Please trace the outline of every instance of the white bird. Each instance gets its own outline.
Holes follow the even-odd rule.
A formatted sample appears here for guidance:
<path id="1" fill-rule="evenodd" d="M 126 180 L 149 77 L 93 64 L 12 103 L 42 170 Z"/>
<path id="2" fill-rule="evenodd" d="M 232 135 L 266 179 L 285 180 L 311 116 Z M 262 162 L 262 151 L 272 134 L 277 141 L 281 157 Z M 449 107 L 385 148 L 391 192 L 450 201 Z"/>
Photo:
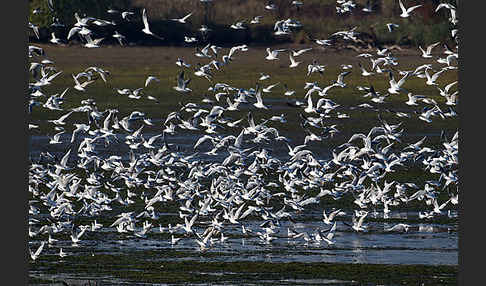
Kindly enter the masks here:
<path id="1" fill-rule="evenodd" d="M 68 254 L 66 252 L 65 253 L 61 247 L 60 250 L 58 254 L 61 258 L 68 256 Z"/>
<path id="2" fill-rule="evenodd" d="M 361 70 L 361 75 L 364 76 L 369 76 L 374 74 L 373 72 L 369 72 L 366 70 L 365 69 L 362 65 L 361 62 L 358 62 L 358 64 Z"/>
<path id="3" fill-rule="evenodd" d="M 391 23 L 387 23 L 386 25 L 389 32 L 393 32 L 391 31 L 396 30 L 394 29 L 399 27 L 399 25 L 397 24 Z"/>
<path id="4" fill-rule="evenodd" d="M 289 53 L 289 55 L 290 63 L 289 68 L 294 68 L 298 66 L 301 62 L 297 62 L 294 58 L 292 54 L 293 53 Z"/>
<path id="5" fill-rule="evenodd" d="M 187 19 L 194 13 L 192 12 L 191 12 L 185 16 L 181 18 L 170 19 L 173 21 L 179 22 L 180 23 L 185 24 Z"/>
<path id="6" fill-rule="evenodd" d="M 64 129 L 63 131 L 57 133 L 50 139 L 49 144 L 58 144 L 63 143 L 60 140 L 60 138 L 61 134 L 65 133 Z"/>
<path id="7" fill-rule="evenodd" d="M 145 87 L 147 87 L 150 83 L 154 81 L 159 82 L 161 81 L 156 77 L 154 76 L 148 76 L 145 82 Z"/>
<path id="8" fill-rule="evenodd" d="M 69 111 L 69 112 L 63 115 L 57 119 L 53 120 L 48 120 L 48 122 L 51 122 L 55 124 L 56 125 L 64 125 L 66 124 L 65 120 L 75 111 Z"/>
<path id="9" fill-rule="evenodd" d="M 400 17 L 405 18 L 409 17 L 411 12 L 420 7 L 424 5 L 421 4 L 417 5 L 407 8 L 406 9 L 401 0 L 399 0 L 399 5 L 401 9 L 402 13 L 401 12 Z"/>
<path id="10" fill-rule="evenodd" d="M 124 46 L 123 40 L 124 41 L 126 37 L 118 32 L 119 31 L 114 31 L 114 35 L 113 33 L 112 37 L 117 39 L 121 46 Z"/>
<path id="11" fill-rule="evenodd" d="M 258 15 L 260 16 L 255 16 L 250 22 L 250 24 L 259 24 L 262 17 L 263 19 L 263 16 Z"/>
<path id="12" fill-rule="evenodd" d="M 182 58 L 178 58 L 176 62 L 176 66 L 177 65 L 181 67 L 185 67 L 189 68 L 191 65 L 185 62 Z"/>
<path id="13" fill-rule="evenodd" d="M 406 80 L 411 74 L 412 73 L 408 72 L 398 81 L 398 84 L 395 80 L 392 72 L 390 70 L 389 75 L 390 79 L 389 81 L 390 87 L 388 88 L 388 92 L 392 94 L 398 94 L 402 91 L 406 91 L 400 87 L 403 85 Z"/>
<path id="14" fill-rule="evenodd" d="M 30 253 L 31 259 L 35 261 L 38 258 L 44 247 L 46 242 L 44 241 L 42 241 L 41 244 L 35 252 L 33 252 L 29 247 L 29 251 Z"/>
<path id="15" fill-rule="evenodd" d="M 256 94 L 255 95 L 257 102 L 256 101 L 253 105 L 258 108 L 261 109 L 269 109 L 268 107 L 263 104 L 263 101 L 260 88 L 257 86 Z"/>
<path id="16" fill-rule="evenodd" d="M 58 44 L 62 44 L 62 41 L 60 40 L 61 39 L 56 37 L 54 32 L 52 32 L 51 35 L 51 39 L 49 40 L 51 43 Z"/>
<path id="17" fill-rule="evenodd" d="M 442 69 L 431 76 L 428 72 L 429 68 L 426 68 L 425 70 L 425 74 L 427 79 L 426 84 L 429 85 L 436 85 L 438 84 L 434 82 L 438 79 L 438 77 L 446 70 Z"/>
<path id="18" fill-rule="evenodd" d="M 82 45 L 87 48 L 99 48 L 100 46 L 101 41 L 105 39 L 103 38 L 92 39 L 90 35 L 88 34 L 84 35 L 83 36 L 86 41 L 86 43 Z"/>
<path id="19" fill-rule="evenodd" d="M 260 77 L 259 80 L 264 81 L 262 80 L 266 80 L 270 78 L 270 75 L 268 74 L 260 73 Z"/>
<path id="20" fill-rule="evenodd" d="M 303 110 L 307 113 L 317 113 L 317 109 L 314 107 L 313 106 L 312 97 L 311 99 L 311 94 L 309 94 L 308 98 L 308 102 L 307 107 Z"/>
<path id="21" fill-rule="evenodd" d="M 75 76 L 73 73 L 72 76 L 74 80 L 75 83 L 74 88 L 79 91 L 83 92 L 87 89 L 84 89 L 90 84 L 94 82 L 94 80 L 88 80 L 82 83 L 79 82 L 78 77 L 80 76 Z"/>
<path id="22" fill-rule="evenodd" d="M 148 35 L 151 35 L 161 40 L 165 39 L 164 38 L 157 35 L 153 33 L 150 29 L 147 17 L 146 9 L 144 8 L 142 12 L 142 18 L 144 26 L 143 30 L 141 31 Z"/>
<path id="23" fill-rule="evenodd" d="M 416 106 L 418 105 L 417 101 L 420 99 L 426 98 L 424 96 L 420 95 L 413 95 L 413 94 L 409 92 L 407 95 L 408 97 L 408 101 L 404 102 L 408 105 L 411 106 Z"/>
<path id="24" fill-rule="evenodd" d="M 428 46 L 427 47 L 425 51 L 419 44 L 419 49 L 420 49 L 422 53 L 422 57 L 425 58 L 430 58 L 432 57 L 431 53 L 433 48 L 441 43 L 439 42 L 437 42 L 432 44 Z"/>
<path id="25" fill-rule="evenodd" d="M 342 214 L 341 209 L 336 209 L 338 210 L 333 211 L 328 215 L 327 215 L 324 209 L 323 212 L 323 222 L 329 225 L 329 223 L 330 225 L 336 216 Z"/>
<path id="26" fill-rule="evenodd" d="M 363 223 L 365 218 L 368 214 L 368 212 L 366 211 L 358 215 L 356 211 L 352 218 L 353 219 L 353 223 L 352 228 L 357 232 L 366 230 L 366 226 L 363 226 Z"/>
<path id="27" fill-rule="evenodd" d="M 276 82 L 278 83 L 272 84 L 262 89 L 262 91 L 266 93 L 270 93 L 273 88 L 280 84 L 280 82 Z"/>
<path id="28" fill-rule="evenodd" d="M 323 237 L 320 237 L 330 245 L 334 244 L 334 241 L 332 240 L 334 237 L 337 224 L 337 222 L 334 222 L 334 223 L 330 230 L 329 230 L 327 235 Z"/>
<path id="29" fill-rule="evenodd" d="M 391 227 L 385 229 L 386 232 L 408 232 L 410 225 L 402 223 L 399 223 Z"/>
<path id="30" fill-rule="evenodd" d="M 231 29 L 240 30 L 246 29 L 246 28 L 244 25 L 243 27 L 244 21 L 240 21 L 238 22 L 237 22 L 231 25 L 230 27 Z"/>
<path id="31" fill-rule="evenodd" d="M 346 83 L 344 83 L 344 80 L 343 82 L 345 76 L 349 75 L 352 72 L 348 71 L 343 71 L 345 72 L 341 72 L 338 76 L 337 80 L 334 84 L 337 86 L 342 87 L 346 87 Z"/>
<path id="32" fill-rule="evenodd" d="M 267 56 L 266 55 L 265 59 L 270 60 L 278 60 L 278 53 L 281 52 L 285 51 L 285 49 L 277 49 L 272 51 L 270 48 L 266 48 Z"/>
<path id="33" fill-rule="evenodd" d="M 73 231 L 71 235 L 70 234 L 71 240 L 75 245 L 79 242 L 82 235 L 86 232 L 87 228 L 82 227 L 80 231 L 76 233 L 73 229 Z"/>
<path id="34" fill-rule="evenodd" d="M 135 14 L 134 12 L 128 11 L 123 11 L 121 14 L 122 19 L 127 20 L 125 21 L 130 21 L 130 17 L 129 19 L 130 16 Z"/>
<path id="35" fill-rule="evenodd" d="M 190 78 L 186 80 L 184 80 L 184 71 L 181 71 L 178 76 L 177 81 L 177 86 L 173 87 L 176 91 L 186 93 L 191 92 L 189 91 L 193 91 L 187 87 L 191 80 Z"/>
<path id="36" fill-rule="evenodd" d="M 311 50 L 313 49 L 311 48 L 304 48 L 306 49 L 301 49 L 297 51 L 292 50 L 292 55 L 295 57 L 302 55 L 302 54 Z"/>
<path id="37" fill-rule="evenodd" d="M 197 37 L 192 37 L 184 36 L 184 41 L 187 43 L 193 43 L 199 41 L 195 38 Z"/>

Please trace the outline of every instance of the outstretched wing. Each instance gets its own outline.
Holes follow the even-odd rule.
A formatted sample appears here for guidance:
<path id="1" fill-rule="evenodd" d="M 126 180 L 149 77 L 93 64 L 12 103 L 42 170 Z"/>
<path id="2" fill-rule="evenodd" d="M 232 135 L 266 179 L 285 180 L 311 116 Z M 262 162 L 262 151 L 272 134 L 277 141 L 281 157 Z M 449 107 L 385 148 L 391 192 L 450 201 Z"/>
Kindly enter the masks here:
<path id="1" fill-rule="evenodd" d="M 144 8 L 142 12 L 142 17 L 143 23 L 146 29 L 149 29 L 148 19 L 147 18 L 146 9 Z"/>

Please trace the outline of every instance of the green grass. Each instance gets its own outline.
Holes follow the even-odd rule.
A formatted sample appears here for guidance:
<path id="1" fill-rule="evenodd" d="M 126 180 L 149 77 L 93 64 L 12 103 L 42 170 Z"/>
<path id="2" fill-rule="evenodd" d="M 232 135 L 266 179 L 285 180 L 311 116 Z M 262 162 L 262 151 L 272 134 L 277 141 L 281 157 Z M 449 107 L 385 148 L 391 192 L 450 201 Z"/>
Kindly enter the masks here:
<path id="1" fill-rule="evenodd" d="M 197 283 L 203 281 L 207 283 L 261 283 L 265 280 L 269 283 L 283 283 L 288 279 L 333 279 L 360 285 L 374 285 L 378 284 L 391 285 L 447 285 L 456 285 L 458 268 L 454 266 L 399 265 L 359 264 L 324 263 L 306 263 L 296 262 L 282 263 L 260 262 L 201 262 L 192 260 L 182 261 L 173 260 L 169 262 L 160 259 L 180 256 L 169 249 L 164 251 L 136 252 L 123 255 L 111 255 L 99 254 L 95 256 L 88 256 L 68 258 L 56 266 L 40 260 L 39 265 L 44 267 L 47 273 L 56 274 L 60 267 L 64 273 L 79 274 L 88 273 L 108 277 L 114 277 L 135 283 Z M 202 253 L 200 258 L 207 258 L 210 253 Z M 30 283 L 35 282 L 31 277 Z"/>
<path id="2" fill-rule="evenodd" d="M 149 118 L 164 118 L 170 112 L 180 107 L 179 103 L 201 103 L 204 94 L 214 97 L 207 89 L 219 82 L 238 88 L 252 89 L 258 82 L 263 86 L 280 82 L 271 94 L 263 94 L 263 99 L 285 99 L 283 84 L 296 91 L 295 98 L 306 102 L 304 86 L 306 82 L 316 82 L 322 87 L 329 85 L 341 73 L 340 63 L 346 63 L 354 65 L 352 73 L 345 78 L 347 88 L 334 88 L 329 91 L 329 98 L 342 106 L 336 110 L 349 114 L 351 119 L 329 120 L 329 124 L 338 123 L 338 129 L 348 129 L 348 126 L 358 130 L 370 128 L 378 122 L 377 114 L 373 112 L 350 111 L 346 108 L 363 103 L 369 103 L 382 109 L 410 112 L 417 110 L 404 104 L 407 99 L 406 94 L 391 95 L 382 106 L 374 104 L 367 98 L 362 98 L 363 92 L 358 91 L 355 87 L 372 85 L 381 93 L 386 93 L 388 85 L 388 74 L 378 74 L 368 78 L 362 77 L 356 63 L 360 60 L 366 68 L 370 65 L 369 60 L 356 57 L 357 53 L 349 51 L 334 53 L 317 48 L 299 58 L 303 63 L 294 70 L 288 68 L 288 56 L 284 52 L 278 61 L 271 62 L 264 59 L 266 53 L 264 48 L 250 48 L 249 52 L 237 52 L 234 61 L 220 71 L 214 71 L 213 82 L 194 76 L 192 67 L 186 70 L 185 76 L 192 79 L 190 84 L 191 94 L 179 94 L 172 88 L 180 68 L 174 64 L 179 56 L 194 66 L 198 63 L 206 64 L 210 60 L 194 57 L 192 48 L 105 47 L 97 49 L 87 49 L 75 46 L 67 47 L 40 46 L 45 49 L 48 58 L 54 61 L 57 69 L 63 72 L 52 84 L 43 89 L 45 94 L 50 95 L 62 92 L 66 87 L 70 87 L 63 105 L 65 110 L 79 106 L 82 99 L 91 98 L 95 100 L 99 111 L 111 108 L 118 108 L 120 118 L 135 110 L 143 111 Z M 382 112 L 383 118 L 395 121 L 403 121 L 409 133 L 416 133 L 433 129 L 441 131 L 441 129 L 454 130 L 458 128 L 458 119 L 435 119 L 431 125 L 418 120 L 416 115 L 412 113 L 412 119 L 393 119 Z M 251 107 L 240 106 L 242 111 L 227 112 L 223 115 L 238 119 L 250 110 L 256 119 L 265 118 L 285 112 L 289 119 L 285 127 L 288 131 L 294 131 L 299 128 L 298 113 L 302 113 L 303 109 L 294 109 L 261 111 Z M 97 79 L 84 93 L 73 89 L 73 80 L 71 75 L 81 72 L 90 66 L 97 66 L 111 72 L 107 83 Z M 414 94 L 422 94 L 437 101 L 443 110 L 447 110 L 437 88 L 424 85 L 425 79 L 413 77 L 406 81 L 403 87 Z M 145 98 L 135 100 L 116 94 L 115 88 L 127 88 L 134 89 L 144 86 L 145 78 L 150 75 L 156 76 L 161 80 L 144 89 L 145 94 L 154 96 L 160 101 L 159 105 Z M 398 70 L 410 70 L 419 65 L 432 62 L 418 56 L 418 49 L 395 53 L 400 64 L 394 68 Z M 66 111 L 50 111 L 44 108 L 35 107 L 31 115 L 32 120 L 56 119 Z M 323 76 L 316 75 L 306 76 L 306 67 L 314 59 L 327 66 Z M 447 71 L 440 76 L 437 82 L 440 88 L 457 79 L 457 71 Z M 258 81 L 261 72 L 270 74 L 271 78 L 264 82 Z M 74 122 L 85 115 L 74 116 L 67 122 Z M 316 93 L 312 96 L 315 105 L 319 97 Z M 228 49 L 220 50 L 219 59 Z M 285 45 L 281 48 L 303 48 Z M 285 102 L 274 104 L 285 107 Z M 433 63 L 434 68 L 439 68 L 439 64 Z M 226 106 L 224 99 L 219 105 Z"/>

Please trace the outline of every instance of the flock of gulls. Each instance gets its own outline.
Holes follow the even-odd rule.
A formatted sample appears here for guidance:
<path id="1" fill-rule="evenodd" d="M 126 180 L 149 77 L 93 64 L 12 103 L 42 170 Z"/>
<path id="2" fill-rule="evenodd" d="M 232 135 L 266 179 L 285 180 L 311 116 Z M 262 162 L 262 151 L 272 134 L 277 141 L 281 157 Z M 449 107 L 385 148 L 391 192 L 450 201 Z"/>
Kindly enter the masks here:
<path id="1" fill-rule="evenodd" d="M 402 222 L 379 230 L 371 229 L 367 223 L 370 214 L 378 212 L 385 220 L 394 208 L 416 202 L 423 205 L 418 218 L 425 219 L 451 215 L 450 208 L 459 203 L 458 150 L 458 131 L 450 138 L 443 136 L 439 146 L 429 147 L 427 135 L 415 142 L 406 141 L 401 122 L 391 123 L 382 120 L 366 133 L 356 133 L 330 151 L 330 158 L 319 158 L 313 150 L 322 141 L 340 132 L 337 124 L 325 126 L 326 119 L 348 116 L 335 110 L 340 105 L 329 97 L 332 89 L 350 88 L 345 79 L 350 72 L 357 72 L 369 82 L 389 77 L 388 90 L 378 91 L 372 85 L 357 87 L 370 102 L 358 106 L 366 111 L 384 102 L 388 96 L 395 94 L 409 95 L 405 105 L 423 107 L 416 115 L 424 124 L 458 115 L 454 110 L 458 100 L 457 81 L 439 87 L 436 82 L 443 73 L 456 72 L 458 52 L 444 43 L 437 42 L 418 49 L 417 54 L 431 62 L 407 71 L 396 71 L 400 60 L 387 48 L 357 55 L 361 59 L 369 59 L 371 67 L 344 65 L 337 79 L 327 86 L 308 81 L 303 88 L 303 100 L 288 101 L 293 108 L 299 108 L 303 131 L 299 142 L 291 141 L 277 128 L 275 122 L 286 123 L 286 114 L 273 110 L 264 98 L 279 83 L 264 87 L 248 88 L 212 82 L 213 74 L 239 61 L 236 56 L 252 48 L 244 44 L 232 47 L 223 55 L 223 48 L 209 44 L 195 50 L 195 56 L 209 63 L 198 65 L 193 74 L 208 80 L 210 97 L 191 96 L 193 100 L 170 113 L 159 123 L 147 117 L 143 111 L 135 110 L 121 118 L 117 109 L 98 110 L 95 98 L 81 99 L 79 107 L 64 109 L 63 103 L 76 100 L 70 87 L 50 96 L 42 91 L 55 82 L 61 73 L 41 47 L 29 43 L 28 53 L 33 81 L 29 83 L 29 109 L 64 111 L 61 117 L 40 123 L 54 133 L 43 150 L 55 145 L 65 151 L 60 155 L 45 151 L 31 158 L 28 183 L 29 199 L 29 247 L 31 261 L 54 254 L 62 258 L 71 254 L 63 248 L 61 242 L 71 241 L 71 247 L 79 247 L 95 233 L 114 232 L 124 237 L 147 238 L 160 233 L 172 246 L 185 241 L 203 252 L 230 239 L 229 229 L 241 236 L 255 238 L 268 245 L 278 237 L 300 242 L 334 245 L 336 232 L 351 231 L 360 233 L 369 231 L 408 232 L 412 227 Z M 52 31 L 50 42 L 55 45 L 65 43 L 77 36 L 85 48 L 99 48 L 104 39 L 96 36 L 90 28 L 117 24 L 113 21 L 75 14 L 75 22 L 66 39 L 60 39 Z M 289 69 L 304 63 L 298 57 L 314 48 L 332 46 L 336 38 L 354 42 L 360 33 L 354 29 L 336 32 L 327 39 L 314 39 L 311 47 L 299 50 L 267 49 L 262 61 L 269 62 L 289 57 Z M 89 95 L 91 84 L 96 81 L 110 81 L 111 72 L 100 67 L 93 66 L 72 76 L 74 90 Z M 444 111 L 434 99 L 404 89 L 404 82 L 413 77 L 420 78 L 425 85 L 435 86 L 448 109 Z M 439 178 L 420 185 L 407 181 L 388 180 L 387 174 L 415 168 Z M 191 93 L 192 64 L 179 57 L 176 63 L 181 69 L 173 89 L 181 95 Z M 312 209 L 319 212 L 321 226 L 309 232 L 292 227 L 296 216 Z M 124 88 L 116 89 L 118 95 L 134 99 L 147 98 L 157 103 L 158 98 L 144 94 L 144 88 L 161 83 L 159 78 L 148 74 L 144 86 L 134 90 Z M 435 11 L 443 10 L 450 14 L 451 38 L 458 42 L 456 7 L 442 2 Z M 282 19 L 275 22 L 275 36 L 289 34 L 301 23 L 294 19 Z M 355 210 L 346 210 L 323 206 L 320 201 L 326 197 L 336 201 L 351 197 Z M 352 0 L 336 0 L 337 13 L 353 13 L 357 6 Z M 308 64 L 307 77 L 325 73 L 326 67 L 315 60 Z M 192 148 L 184 149 L 171 142 L 171 137 L 197 133 L 187 139 Z M 164 37 L 152 32 L 145 8 L 141 16 L 144 26 L 141 32 L 159 39 Z M 137 16 L 134 12 L 110 9 L 107 13 L 120 16 L 121 21 L 131 21 Z M 407 7 L 399 0 L 402 18 L 412 17 L 422 5 Z M 244 106 L 249 110 L 243 118 L 231 120 L 228 114 Z M 261 109 L 273 114 L 261 122 L 254 120 L 252 112 Z M 286 147 L 285 156 L 273 157 L 270 145 Z M 144 128 L 160 125 L 162 132 L 144 135 Z M 173 20 L 184 25 L 197 10 Z M 86 113 L 85 121 L 71 123 L 74 113 Z M 174 212 L 173 221 L 160 223 L 163 213 Z M 113 36 L 122 45 L 126 45 L 126 38 L 117 31 Z M 297 93 L 283 84 L 286 97 L 293 98 Z M 263 8 L 266 14 L 278 7 L 269 1 Z M 231 24 L 230 29 L 247 29 L 245 22 Z M 198 29 L 202 36 L 211 32 L 206 25 Z M 256 26 L 265 14 L 247 21 Z M 390 33 L 400 28 L 398 24 L 388 23 Z M 41 127 L 31 121 L 28 128 L 33 132 Z M 292 5 L 300 9 L 306 1 L 292 1 Z M 411 117 L 410 113 L 396 112 L 397 117 Z M 187 35 L 186 42 L 198 42 L 197 38 Z M 373 13 L 373 6 L 367 5 L 362 11 Z M 29 22 L 29 26 L 39 38 L 37 27 Z M 272 76 L 261 72 L 261 82 Z M 441 70 L 434 70 L 431 64 L 441 65 Z M 440 45 L 444 52 L 434 54 Z"/>

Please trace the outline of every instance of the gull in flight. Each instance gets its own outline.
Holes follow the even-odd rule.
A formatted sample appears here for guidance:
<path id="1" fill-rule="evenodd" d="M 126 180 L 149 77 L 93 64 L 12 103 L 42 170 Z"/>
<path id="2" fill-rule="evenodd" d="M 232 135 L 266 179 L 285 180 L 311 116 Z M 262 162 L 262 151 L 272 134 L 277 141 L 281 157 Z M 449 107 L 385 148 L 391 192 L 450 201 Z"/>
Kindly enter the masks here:
<path id="1" fill-rule="evenodd" d="M 145 87 L 147 87 L 150 83 L 154 81 L 159 82 L 161 81 L 156 77 L 154 76 L 148 76 L 145 82 Z"/>
<path id="2" fill-rule="evenodd" d="M 130 21 L 130 17 L 129 19 L 130 16 L 135 14 L 134 12 L 128 11 L 123 11 L 121 14 L 122 19 L 127 20 L 125 21 Z"/>
<path id="3" fill-rule="evenodd" d="M 99 43 L 103 40 L 105 39 L 103 38 L 92 39 L 90 35 L 88 34 L 86 35 L 84 35 L 85 40 L 87 41 L 83 46 L 87 48 L 96 48 L 100 47 Z"/>
<path id="4" fill-rule="evenodd" d="M 328 215 L 326 213 L 324 209 L 323 212 L 323 222 L 329 225 L 331 224 L 333 220 L 337 215 L 341 215 L 342 214 L 341 209 L 338 209 L 332 212 Z"/>
<path id="5" fill-rule="evenodd" d="M 69 112 L 63 115 L 59 118 L 55 120 L 48 120 L 48 122 L 51 122 L 55 124 L 56 125 L 63 125 L 67 124 L 64 122 L 67 118 L 67 117 L 71 115 L 74 111 L 69 111 Z"/>
<path id="6" fill-rule="evenodd" d="M 330 245 L 334 244 L 334 241 L 331 240 L 334 238 L 334 234 L 336 229 L 337 224 L 335 221 L 333 225 L 326 236 L 320 236 L 320 238 Z"/>
<path id="7" fill-rule="evenodd" d="M 278 56 L 277 58 L 279 52 L 282 52 L 286 50 L 284 49 L 279 49 L 271 51 L 270 48 L 266 48 L 267 55 L 265 59 L 270 60 L 278 60 Z"/>
<path id="8" fill-rule="evenodd" d="M 438 85 L 435 82 L 440 75 L 442 73 L 446 70 L 442 69 L 431 76 L 428 72 L 429 68 L 426 68 L 425 70 L 425 74 L 427 78 L 426 84 L 429 85 Z"/>
<path id="9" fill-rule="evenodd" d="M 61 39 L 56 37 L 54 31 L 53 33 L 52 31 L 51 36 L 50 42 L 56 44 L 62 44 L 62 41 L 60 40 Z"/>
<path id="10" fill-rule="evenodd" d="M 125 45 L 123 43 L 123 41 L 126 37 L 125 36 L 121 34 L 116 31 L 115 31 L 113 35 L 112 36 L 112 37 L 117 39 L 119 42 L 121 46 Z"/>
<path id="11" fill-rule="evenodd" d="M 290 64 L 289 66 L 290 68 L 294 68 L 298 66 L 301 62 L 297 62 L 294 58 L 292 54 L 293 53 L 289 53 Z"/>
<path id="12" fill-rule="evenodd" d="M 346 85 L 343 80 L 345 76 L 351 73 L 351 71 L 343 71 L 345 72 L 341 72 L 338 76 L 338 77 L 337 81 L 334 84 L 337 86 L 342 87 L 346 87 Z"/>
<path id="13" fill-rule="evenodd" d="M 262 81 L 270 78 L 270 75 L 262 73 L 259 74 L 261 75 L 259 79 L 260 80 Z"/>
<path id="14" fill-rule="evenodd" d="M 439 42 L 437 42 L 432 44 L 428 46 L 427 47 L 425 51 L 420 45 L 419 48 L 422 53 L 422 57 L 425 58 L 430 58 L 432 57 L 431 53 L 433 48 L 441 43 Z"/>
<path id="15" fill-rule="evenodd" d="M 258 85 L 257 86 L 257 90 L 255 96 L 257 100 L 257 102 L 253 104 L 256 107 L 262 109 L 268 109 L 268 107 L 263 104 L 263 100 L 261 95 L 261 91 Z"/>
<path id="16" fill-rule="evenodd" d="M 325 70 L 326 65 L 319 65 L 316 59 L 314 59 L 312 63 L 308 65 L 308 69 L 307 76 L 315 72 L 319 72 L 321 76 Z"/>
<path id="17" fill-rule="evenodd" d="M 426 98 L 424 96 L 420 95 L 413 95 L 413 94 L 409 92 L 407 95 L 408 97 L 408 101 L 404 102 L 408 105 L 411 106 L 416 106 L 418 105 L 417 101 L 420 99 Z"/>
<path id="18" fill-rule="evenodd" d="M 451 83 L 446 85 L 444 89 L 442 89 L 439 87 L 436 88 L 440 91 L 440 95 L 444 97 L 447 97 L 449 95 L 449 91 L 452 86 L 458 83 L 458 81 L 455 81 Z"/>
<path id="19" fill-rule="evenodd" d="M 177 65 L 181 67 L 185 67 L 189 68 L 191 65 L 185 62 L 183 59 L 179 58 L 178 58 L 176 62 L 176 66 Z"/>
<path id="20" fill-rule="evenodd" d="M 246 29 L 246 28 L 244 25 L 243 27 L 244 21 L 245 20 L 238 22 L 237 22 L 231 25 L 230 28 L 233 29 L 237 29 L 235 30 L 241 29 L 239 30 Z"/>
<path id="21" fill-rule="evenodd" d="M 389 32 L 393 32 L 391 31 L 396 30 L 394 29 L 399 27 L 399 25 L 397 24 L 391 23 L 387 23 L 386 25 Z"/>
<path id="22" fill-rule="evenodd" d="M 369 72 L 366 70 L 365 69 L 362 65 L 361 62 L 358 62 L 358 64 L 361 70 L 361 75 L 364 76 L 369 76 L 374 74 L 373 72 Z"/>
<path id="23" fill-rule="evenodd" d="M 60 140 L 61 135 L 66 132 L 64 131 L 66 130 L 62 130 L 62 131 L 57 133 L 50 139 L 49 144 L 58 144 L 63 143 Z"/>
<path id="24" fill-rule="evenodd" d="M 94 82 L 94 80 L 88 80 L 82 83 L 81 84 L 78 80 L 78 76 L 75 76 L 73 73 L 72 76 L 74 80 L 75 83 L 74 88 L 79 91 L 84 92 L 87 85 Z"/>
<path id="25" fill-rule="evenodd" d="M 42 241 L 42 242 L 38 249 L 34 252 L 30 249 L 29 248 L 30 255 L 32 259 L 33 260 L 35 261 L 39 256 L 43 249 L 46 242 L 44 241 Z"/>
<path id="26" fill-rule="evenodd" d="M 256 16 L 249 22 L 252 24 L 258 24 L 260 23 L 260 19 L 264 17 L 262 16 Z"/>
<path id="27" fill-rule="evenodd" d="M 145 7 L 142 12 L 142 18 L 144 26 L 145 27 L 141 30 L 146 34 L 151 35 L 161 40 L 163 40 L 163 37 L 161 37 L 155 34 L 150 30 L 148 21 Z"/>
<path id="28" fill-rule="evenodd" d="M 265 88 L 262 89 L 262 91 L 266 93 L 270 93 L 272 89 L 276 86 L 280 84 L 280 82 L 277 82 L 277 83 L 270 85 Z"/>
<path id="29" fill-rule="evenodd" d="M 181 71 L 177 79 L 177 86 L 173 87 L 175 90 L 181 92 L 186 93 L 192 91 L 192 90 L 187 87 L 191 80 L 190 78 L 186 80 L 184 80 L 184 71 Z"/>
<path id="30" fill-rule="evenodd" d="M 295 57 L 302 55 L 302 54 L 311 50 L 313 49 L 311 48 L 304 48 L 306 49 L 301 49 L 297 51 L 292 50 L 292 55 Z"/>
<path id="31" fill-rule="evenodd" d="M 355 211 L 355 213 L 352 218 L 353 219 L 353 223 L 352 228 L 357 232 L 366 230 L 366 226 L 363 226 L 363 222 L 365 218 L 368 214 L 368 212 L 364 211 L 363 213 L 359 214 Z"/>
<path id="32" fill-rule="evenodd" d="M 178 19 L 172 19 L 170 20 L 178 22 L 184 24 L 185 24 L 187 19 L 194 13 L 192 12 L 183 17 Z"/>
<path id="33" fill-rule="evenodd" d="M 390 79 L 389 81 L 390 87 L 388 88 L 388 92 L 394 94 L 399 94 L 401 90 L 402 92 L 404 89 L 400 87 L 402 86 L 411 73 L 407 72 L 398 82 L 398 84 L 395 80 L 392 72 L 390 70 L 389 75 Z"/>
<path id="34" fill-rule="evenodd" d="M 405 18 L 409 17 L 411 15 L 410 13 L 414 10 L 424 5 L 421 4 L 417 5 L 407 8 L 406 9 L 401 0 L 399 0 L 399 4 L 402 12 L 400 15 L 400 17 Z"/>

